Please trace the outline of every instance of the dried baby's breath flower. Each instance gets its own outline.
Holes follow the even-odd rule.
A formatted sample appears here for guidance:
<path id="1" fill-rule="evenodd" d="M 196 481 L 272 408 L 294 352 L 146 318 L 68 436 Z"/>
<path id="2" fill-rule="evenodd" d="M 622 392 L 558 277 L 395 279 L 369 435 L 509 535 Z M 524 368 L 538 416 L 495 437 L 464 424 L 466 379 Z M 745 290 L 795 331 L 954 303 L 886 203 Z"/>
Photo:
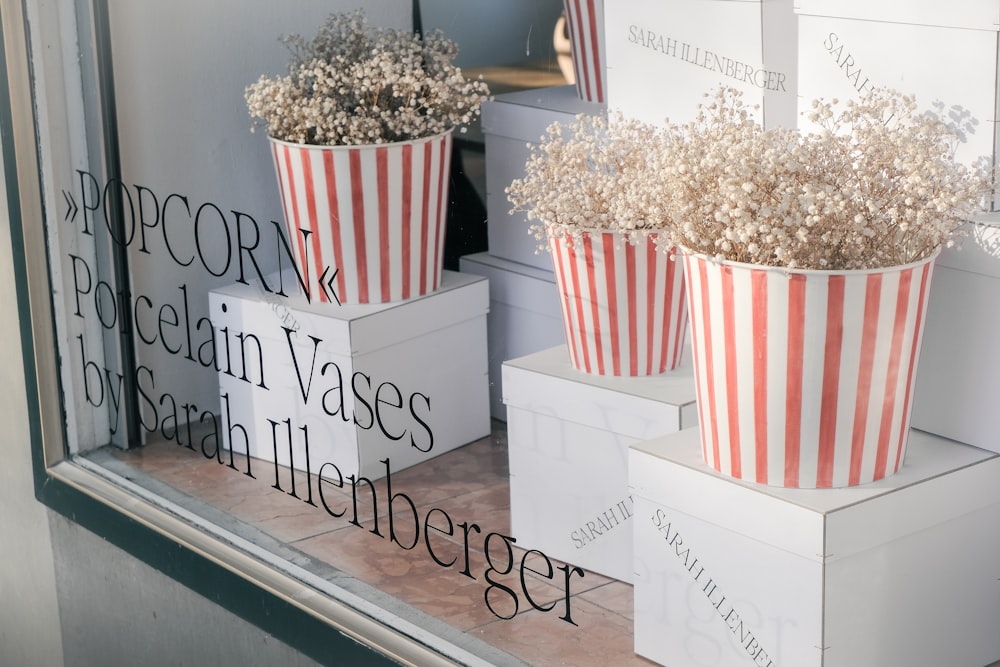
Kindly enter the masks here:
<path id="1" fill-rule="evenodd" d="M 524 211 L 529 219 L 537 222 L 530 228 L 540 242 L 546 238 L 546 226 L 557 236 L 579 236 L 585 232 L 617 231 L 632 243 L 660 229 L 667 218 L 661 193 L 651 181 L 649 154 L 663 138 L 661 131 L 651 125 L 615 113 L 610 120 L 602 115 L 580 115 L 570 124 L 552 123 L 538 145 L 532 146 L 523 177 L 513 181 L 506 191 L 514 211 Z"/>
<path id="2" fill-rule="evenodd" d="M 993 169 L 968 167 L 953 160 L 957 133 L 934 115 L 918 112 L 914 99 L 891 90 L 875 89 L 857 101 L 815 100 L 808 118 L 820 128 L 809 134 L 786 128 L 762 129 L 736 89 L 722 88 L 703 105 L 693 123 L 667 125 L 668 140 L 647 156 L 655 176 L 650 186 L 664 198 L 661 204 L 670 214 L 671 241 L 692 251 L 732 261 L 805 269 L 867 269 L 906 264 L 929 256 L 937 247 L 951 244 L 964 233 L 965 224 L 981 207 L 992 183 Z"/>
<path id="3" fill-rule="evenodd" d="M 422 138 L 471 123 L 479 114 L 481 104 L 490 94 L 484 81 L 467 79 L 453 63 L 459 49 L 437 29 L 423 36 L 397 29 L 370 27 L 361 10 L 330 15 L 310 42 L 298 35 L 282 38 L 293 54 L 288 76 L 263 76 L 245 90 L 249 114 L 263 121 L 270 136 L 283 141 L 319 145 L 364 145 Z"/>

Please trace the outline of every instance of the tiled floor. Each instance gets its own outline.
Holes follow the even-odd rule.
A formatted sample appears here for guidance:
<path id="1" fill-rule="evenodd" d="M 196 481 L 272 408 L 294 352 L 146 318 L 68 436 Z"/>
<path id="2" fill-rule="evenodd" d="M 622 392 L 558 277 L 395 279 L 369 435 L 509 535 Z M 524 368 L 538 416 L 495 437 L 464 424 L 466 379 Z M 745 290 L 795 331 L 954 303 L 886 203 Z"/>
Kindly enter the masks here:
<path id="1" fill-rule="evenodd" d="M 567 609 L 561 587 L 530 573 L 526 578 L 528 593 L 540 608 L 556 603 L 550 612 L 538 611 L 525 601 L 517 571 L 492 579 L 519 592 L 519 606 L 515 614 L 508 595 L 496 594 L 489 598 L 496 612 L 511 619 L 500 619 L 485 605 L 487 563 L 482 540 L 490 533 L 510 534 L 506 436 L 502 424 L 496 421 L 494 435 L 374 482 L 378 515 L 374 513 L 369 490 L 360 486 L 356 525 L 351 494 L 324 483 L 322 499 L 314 484 L 311 496 L 303 473 L 296 475 L 295 498 L 285 469 L 279 470 L 282 490 L 274 488 L 275 470 L 272 463 L 252 461 L 253 478 L 246 475 L 246 459 L 234 458 L 235 469 L 206 458 L 200 452 L 171 444 L 153 444 L 127 451 L 104 449 L 96 458 L 165 495 L 239 532 L 239 526 L 249 527 L 250 535 L 266 535 L 269 545 L 327 579 L 335 579 L 355 593 L 367 594 L 409 621 L 414 622 L 497 664 L 601 666 L 654 665 L 632 652 L 632 586 L 592 573 L 574 581 L 570 603 L 572 625 L 561 618 Z M 434 508 L 432 524 L 443 528 L 445 512 L 456 525 L 454 538 L 439 532 L 428 538 L 439 563 L 430 555 L 423 534 L 415 541 L 413 512 L 402 498 L 394 502 L 392 532 L 385 511 L 390 481 L 392 494 L 405 493 L 422 519 Z M 496 568 L 502 572 L 507 564 L 504 543 L 496 540 L 490 550 Z M 482 532 L 470 535 L 468 556 L 464 555 L 461 523 L 475 522 Z M 514 546 L 514 560 L 519 563 L 524 551 Z M 328 514 L 323 503 L 335 513 L 344 512 L 339 518 Z"/>
<path id="2" fill-rule="evenodd" d="M 422 523 L 432 508 L 431 524 L 445 528 L 444 512 L 455 522 L 454 537 L 440 533 L 415 535 L 413 513 L 401 496 L 394 502 L 392 532 L 386 515 L 387 479 L 375 481 L 378 502 L 374 510 L 369 489 L 359 484 L 356 524 L 351 493 L 324 482 L 322 499 L 315 484 L 310 492 L 304 474 L 297 474 L 294 498 L 286 469 L 280 471 L 282 490 L 276 489 L 273 463 L 252 461 L 253 478 L 244 474 L 245 460 L 235 460 L 236 470 L 204 457 L 202 453 L 172 444 L 154 444 L 128 451 L 112 450 L 112 457 L 133 469 L 133 479 L 148 477 L 258 530 L 304 554 L 312 562 L 340 571 L 401 601 L 420 618 L 429 617 L 468 634 L 472 651 L 484 642 L 533 665 L 653 665 L 634 654 L 632 647 L 632 586 L 592 573 L 573 580 L 568 606 L 560 582 L 561 572 L 551 581 L 529 573 L 526 578 L 527 592 L 539 607 L 555 606 L 546 613 L 533 608 L 525 598 L 516 566 L 509 574 L 490 578 L 518 593 L 518 607 L 515 614 L 511 596 L 498 588 L 486 596 L 484 538 L 491 533 L 510 534 L 506 439 L 502 424 L 497 421 L 494 435 L 390 476 L 392 494 L 403 493 L 412 500 Z M 489 549 L 494 567 L 501 573 L 509 563 L 505 540 L 495 536 Z M 481 529 L 477 534 L 469 527 L 468 555 L 464 554 L 463 523 L 474 523 Z M 525 552 L 515 546 L 511 548 L 517 565 Z M 497 614 L 511 619 L 499 619 L 486 605 L 487 598 Z M 324 502 L 333 513 L 345 512 L 336 518 L 324 510 Z M 544 565 L 528 560 L 539 571 Z M 562 619 L 568 615 L 576 625 Z"/>

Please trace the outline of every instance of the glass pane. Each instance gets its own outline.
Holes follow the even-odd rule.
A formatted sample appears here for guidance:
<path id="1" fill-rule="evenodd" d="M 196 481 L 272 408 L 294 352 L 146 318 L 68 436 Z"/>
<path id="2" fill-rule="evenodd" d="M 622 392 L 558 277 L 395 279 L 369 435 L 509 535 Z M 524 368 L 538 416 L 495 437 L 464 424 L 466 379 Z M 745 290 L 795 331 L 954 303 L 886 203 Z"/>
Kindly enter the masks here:
<path id="1" fill-rule="evenodd" d="M 59 47 L 35 50 L 48 220 L 68 425 L 70 453 L 116 474 L 157 503 L 225 532 L 255 556 L 294 570 L 303 581 L 461 662 L 501 664 L 639 664 L 632 650 L 632 587 L 519 542 L 510 520 L 511 490 L 506 424 L 492 415 L 487 320 L 491 307 L 488 283 L 479 273 L 458 270 L 458 254 L 482 249 L 486 151 L 478 125 L 443 152 L 412 146 L 401 170 L 430 190 L 450 182 L 450 245 L 438 250 L 452 266 L 426 296 L 412 296 L 420 284 L 436 277 L 419 272 L 417 254 L 375 265 L 393 250 L 384 236 L 356 258 L 317 259 L 326 232 L 287 231 L 290 199 L 282 200 L 276 177 L 275 151 L 263 132 L 252 133 L 243 90 L 263 73 L 281 73 L 289 55 L 277 37 L 294 32 L 309 36 L 330 11 L 353 4 L 305 1 L 290 8 L 274 2 L 109 2 L 57 7 L 28 5 L 34 41 Z M 469 61 L 498 80 L 500 89 L 563 83 L 548 45 L 562 4 L 542 10 L 537 3 L 482 3 L 479 21 L 469 20 L 470 3 L 426 2 L 425 24 L 457 27 L 469 42 L 502 22 L 530 25 L 530 32 L 511 30 L 530 62 L 513 68 L 533 75 L 529 84 L 511 82 L 506 62 Z M 368 275 L 373 285 L 387 276 L 411 297 L 380 305 L 339 303 L 347 273 Z M 371 23 L 409 29 L 413 15 L 409 0 L 364 2 Z M 389 200 L 387 177 L 356 186 L 336 185 L 330 195 L 362 201 L 362 189 L 375 189 L 376 200 Z M 617 506 L 595 508 L 592 515 L 625 522 L 631 509 L 624 494 Z M 411 214 L 426 225 L 445 202 Z M 564 531 L 587 530 L 584 520 Z"/>

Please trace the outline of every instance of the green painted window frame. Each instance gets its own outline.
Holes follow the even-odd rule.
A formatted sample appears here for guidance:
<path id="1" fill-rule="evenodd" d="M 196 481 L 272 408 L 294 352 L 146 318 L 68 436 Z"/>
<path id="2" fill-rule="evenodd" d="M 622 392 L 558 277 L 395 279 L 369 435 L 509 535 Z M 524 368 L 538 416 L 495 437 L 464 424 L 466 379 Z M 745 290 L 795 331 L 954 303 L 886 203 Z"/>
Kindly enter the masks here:
<path id="1" fill-rule="evenodd" d="M 137 494 L 96 467 L 68 457 L 63 422 L 62 393 L 55 350 L 54 304 L 46 248 L 40 162 L 34 106 L 35 82 L 31 73 L 26 7 L 31 0 L 0 0 L 0 144 L 6 189 L 22 353 L 24 365 L 35 497 L 48 508 L 107 540 L 124 551 L 321 664 L 414 665 L 457 664 L 429 646 L 327 595 L 319 595 L 291 573 L 234 545 Z M 113 118 L 105 118 L 105 151 L 115 151 Z M 106 9 L 106 0 L 93 0 L 95 15 Z M 110 91 L 101 90 L 105 104 Z"/>

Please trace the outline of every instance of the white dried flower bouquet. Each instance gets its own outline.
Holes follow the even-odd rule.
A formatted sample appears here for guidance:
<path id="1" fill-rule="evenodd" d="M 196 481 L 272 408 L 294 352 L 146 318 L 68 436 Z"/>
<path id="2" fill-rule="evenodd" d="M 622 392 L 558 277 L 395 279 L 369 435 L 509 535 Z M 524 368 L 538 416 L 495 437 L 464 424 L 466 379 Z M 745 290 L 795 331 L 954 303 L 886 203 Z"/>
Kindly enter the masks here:
<path id="1" fill-rule="evenodd" d="M 664 195 L 653 180 L 649 154 L 663 148 L 664 132 L 651 125 L 613 113 L 610 120 L 602 115 L 581 115 L 569 124 L 554 123 L 548 127 L 539 144 L 531 146 L 523 177 L 513 181 L 505 190 L 515 212 L 524 212 L 532 224 L 531 230 L 539 241 L 546 239 L 546 226 L 553 235 L 577 237 L 583 233 L 620 232 L 624 238 L 634 243 L 663 227 L 669 219 L 664 208 Z"/>
<path id="2" fill-rule="evenodd" d="M 914 98 L 891 90 L 875 89 L 858 101 L 814 101 L 809 118 L 818 128 L 812 133 L 786 128 L 762 128 L 736 89 L 720 88 L 701 106 L 694 122 L 657 127 L 620 116 L 582 116 L 570 125 L 553 124 L 528 158 L 524 175 L 506 189 L 514 211 L 526 211 L 536 238 L 544 238 L 546 224 L 557 234 L 578 235 L 584 231 L 619 231 L 632 238 L 655 232 L 658 245 L 666 250 L 677 246 L 719 259 L 785 268 L 826 270 L 869 269 L 907 264 L 925 258 L 941 246 L 952 246 L 990 195 L 995 171 L 987 165 L 967 166 L 953 160 L 959 132 L 931 114 L 918 112 Z"/>
<path id="3" fill-rule="evenodd" d="M 973 168 L 953 160 L 959 133 L 930 113 L 920 113 L 913 98 L 891 90 L 875 89 L 856 102 L 814 101 L 808 118 L 819 128 L 810 134 L 786 128 L 762 129 L 736 90 L 722 87 L 700 109 L 696 120 L 688 124 L 667 124 L 668 140 L 648 156 L 655 178 L 650 187 L 662 194 L 670 215 L 673 242 L 685 249 L 724 260 L 790 268 L 830 270 L 870 269 L 907 264 L 927 257 L 941 246 L 951 246 L 964 232 L 965 224 L 981 207 L 992 186 L 993 170 L 983 165 Z"/>
<path id="4" fill-rule="evenodd" d="M 488 88 L 484 81 L 467 79 L 453 62 L 458 52 L 457 45 L 436 29 L 423 37 L 404 30 L 369 26 L 361 11 L 331 14 L 310 42 L 297 35 L 281 38 L 294 54 L 287 76 L 264 76 L 246 89 L 246 100 L 251 117 L 263 120 L 270 137 L 287 142 L 317 145 L 367 145 L 423 138 L 468 124 L 478 116 L 481 103 L 489 97 Z"/>

